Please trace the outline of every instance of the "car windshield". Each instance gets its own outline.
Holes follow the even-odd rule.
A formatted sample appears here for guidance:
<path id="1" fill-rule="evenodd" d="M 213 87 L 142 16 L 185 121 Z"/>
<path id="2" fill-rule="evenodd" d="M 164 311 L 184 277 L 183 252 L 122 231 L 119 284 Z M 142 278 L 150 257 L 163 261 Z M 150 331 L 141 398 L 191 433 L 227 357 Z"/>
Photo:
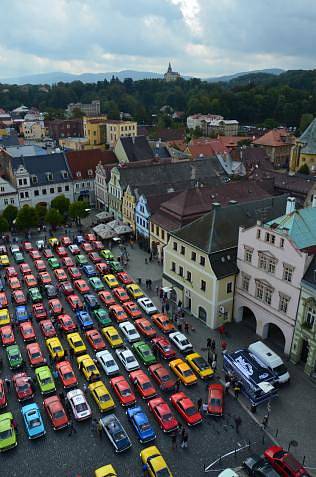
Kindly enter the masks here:
<path id="1" fill-rule="evenodd" d="M 115 365 L 115 364 L 114 360 L 108 360 L 110 361 L 106 361 L 105 365 L 108 367 L 111 367 Z"/>
<path id="2" fill-rule="evenodd" d="M 74 377 L 74 376 L 73 372 L 69 371 L 70 372 L 66 372 L 64 375 L 65 380 L 66 379 L 70 379 Z"/>
<path id="3" fill-rule="evenodd" d="M 29 387 L 28 383 L 26 383 L 18 385 L 18 392 L 26 392 L 29 388 Z"/>
<path id="4" fill-rule="evenodd" d="M 137 333 L 136 330 L 132 329 L 129 329 L 128 332 L 129 335 L 135 335 Z"/>
<path id="5" fill-rule="evenodd" d="M 100 396 L 99 397 L 100 402 L 106 402 L 110 400 L 110 396 L 108 394 L 104 394 Z"/>
<path id="6" fill-rule="evenodd" d="M 145 381 L 142 385 L 142 389 L 145 390 L 150 389 L 152 387 L 150 382 L 148 380 L 146 383 Z"/>
<path id="7" fill-rule="evenodd" d="M 119 338 L 120 337 L 116 334 L 113 334 L 111 337 L 112 340 L 118 340 Z"/>
<path id="8" fill-rule="evenodd" d="M 140 426 L 140 430 L 142 431 L 146 431 L 150 429 L 151 427 L 149 423 L 145 423 L 141 425 Z"/>
<path id="9" fill-rule="evenodd" d="M 141 348 L 141 351 L 144 356 L 150 356 L 151 354 L 150 350 L 147 349 L 149 348 Z"/>
<path id="10" fill-rule="evenodd" d="M 206 361 L 201 357 L 194 359 L 193 361 L 196 366 L 200 369 L 203 370 L 209 368 L 209 367 Z"/>
<path id="11" fill-rule="evenodd" d="M 89 365 L 86 367 L 87 371 L 92 372 L 96 371 L 96 367 L 92 364 L 90 365 Z"/>
<path id="12" fill-rule="evenodd" d="M 87 404 L 85 402 L 81 402 L 83 403 L 80 403 L 76 405 L 75 406 L 76 412 L 79 413 L 83 412 L 88 410 Z"/>
<path id="13" fill-rule="evenodd" d="M 164 421 L 170 421 L 174 418 L 173 417 L 171 413 L 167 413 L 162 416 L 162 417 Z"/>
<path id="14" fill-rule="evenodd" d="M 41 382 L 43 385 L 47 385 L 51 383 L 52 383 L 52 381 L 51 377 L 45 377 L 47 378 L 43 378 L 42 377 Z"/>
<path id="15" fill-rule="evenodd" d="M 131 390 L 128 388 L 124 388 L 126 389 L 121 390 L 121 394 L 123 397 L 127 397 L 127 396 L 131 395 Z"/>
<path id="16" fill-rule="evenodd" d="M 12 435 L 12 429 L 7 429 L 9 430 L 5 430 L 1 432 L 0 433 L 0 440 L 5 440 L 11 437 Z"/>
<path id="17" fill-rule="evenodd" d="M 183 376 L 188 377 L 192 375 L 193 374 L 191 370 L 187 369 L 189 370 L 185 370 L 182 372 Z"/>
<path id="18" fill-rule="evenodd" d="M 209 404 L 210 406 L 215 407 L 220 407 L 222 403 L 221 399 L 217 398 L 211 398 Z"/>
<path id="19" fill-rule="evenodd" d="M 79 347 L 83 345 L 83 342 L 81 341 L 74 341 L 73 344 L 75 347 Z"/>
<path id="20" fill-rule="evenodd" d="M 171 346 L 167 345 L 162 345 L 163 350 L 166 352 L 171 351 Z"/>
<path id="21" fill-rule="evenodd" d="M 11 354 L 11 360 L 19 360 L 20 359 L 20 355 L 18 354 Z"/>
<path id="22" fill-rule="evenodd" d="M 126 359 L 127 362 L 130 363 L 135 361 L 134 357 L 132 356 L 128 356 Z"/>
<path id="23" fill-rule="evenodd" d="M 40 352 L 36 352 L 31 355 L 32 357 L 32 359 L 40 358 L 41 357 L 41 353 Z"/>
<path id="24" fill-rule="evenodd" d="M 53 418 L 55 419 L 59 419 L 64 417 L 64 412 L 61 410 L 59 410 L 54 413 L 53 414 Z"/>
<path id="25" fill-rule="evenodd" d="M 123 431 L 119 430 L 121 431 L 116 432 L 113 436 L 116 442 L 123 440 L 125 440 L 126 437 Z"/>
<path id="26" fill-rule="evenodd" d="M 52 350 L 56 353 L 63 351 L 61 350 L 63 349 L 59 346 L 57 346 Z"/>
<path id="27" fill-rule="evenodd" d="M 151 330 L 153 328 L 149 325 L 143 325 L 143 328 L 147 331 Z"/>
<path id="28" fill-rule="evenodd" d="M 64 323 L 65 326 L 71 326 L 72 325 L 72 321 L 70 320 L 65 320 Z"/>
<path id="29" fill-rule="evenodd" d="M 283 374 L 287 373 L 287 369 L 285 365 L 283 364 L 278 366 L 273 370 L 277 373 L 278 376 L 282 376 Z"/>
<path id="30" fill-rule="evenodd" d="M 192 406 L 193 407 L 188 407 L 185 411 L 188 416 L 191 416 L 195 414 L 196 413 L 196 409 Z"/>
<path id="31" fill-rule="evenodd" d="M 3 333 L 3 338 L 9 338 L 13 335 L 9 332 L 7 333 Z"/>
<path id="32" fill-rule="evenodd" d="M 170 473 L 167 468 L 165 468 L 158 470 L 156 473 L 156 477 L 170 477 Z"/>
<path id="33" fill-rule="evenodd" d="M 166 374 L 166 375 L 161 376 L 161 378 L 160 378 L 162 382 L 166 382 L 170 380 L 170 376 Z"/>
<path id="34" fill-rule="evenodd" d="M 94 343 L 97 344 L 101 343 L 102 341 L 100 337 L 97 337 L 93 339 Z"/>
<path id="35" fill-rule="evenodd" d="M 29 421 L 29 428 L 31 428 L 32 429 L 41 425 L 41 422 L 39 418 L 37 418 L 39 417 L 35 418 Z"/>

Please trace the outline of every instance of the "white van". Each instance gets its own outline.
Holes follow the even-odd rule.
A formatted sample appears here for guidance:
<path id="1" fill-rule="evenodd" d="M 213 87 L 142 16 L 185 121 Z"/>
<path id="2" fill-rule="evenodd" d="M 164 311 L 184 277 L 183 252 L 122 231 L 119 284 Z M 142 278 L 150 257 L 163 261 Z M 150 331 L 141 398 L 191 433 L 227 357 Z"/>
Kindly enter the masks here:
<path id="1" fill-rule="evenodd" d="M 256 342 L 249 345 L 248 350 L 252 353 L 270 370 L 278 376 L 277 380 L 281 385 L 289 381 L 290 377 L 289 373 L 281 358 L 267 346 L 261 341 Z"/>
<path id="2" fill-rule="evenodd" d="M 222 472 L 218 474 L 218 477 L 239 477 L 239 474 L 234 471 L 233 469 L 228 468 L 222 471 Z"/>

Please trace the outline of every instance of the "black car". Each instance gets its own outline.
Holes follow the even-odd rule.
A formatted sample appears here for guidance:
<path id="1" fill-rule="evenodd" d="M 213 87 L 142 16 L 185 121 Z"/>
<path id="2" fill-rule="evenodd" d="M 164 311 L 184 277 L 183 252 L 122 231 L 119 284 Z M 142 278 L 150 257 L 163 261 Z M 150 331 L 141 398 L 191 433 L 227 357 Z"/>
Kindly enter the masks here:
<path id="1" fill-rule="evenodd" d="M 56 287 L 53 285 L 47 284 L 49 285 L 45 285 L 44 288 L 46 295 L 48 299 L 55 298 L 58 296 L 58 292 Z"/>
<path id="2" fill-rule="evenodd" d="M 99 306 L 98 300 L 96 296 L 92 294 L 85 294 L 84 296 L 84 300 L 88 309 L 91 310 L 95 310 L 93 309 L 99 308 L 100 304 Z"/>
<path id="3" fill-rule="evenodd" d="M 250 476 L 257 477 L 279 477 L 279 475 L 273 468 L 269 462 L 264 458 L 256 454 L 253 454 L 247 458 L 243 463 L 244 468 Z"/>

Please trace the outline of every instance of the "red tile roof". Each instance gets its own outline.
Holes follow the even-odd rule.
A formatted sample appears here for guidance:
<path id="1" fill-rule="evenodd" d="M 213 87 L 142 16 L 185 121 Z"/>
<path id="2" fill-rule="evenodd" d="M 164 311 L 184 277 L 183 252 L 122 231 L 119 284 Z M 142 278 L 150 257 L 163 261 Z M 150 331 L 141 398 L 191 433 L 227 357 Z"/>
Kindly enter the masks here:
<path id="1" fill-rule="evenodd" d="M 253 141 L 255 145 L 275 147 L 280 147 L 289 144 L 295 144 L 295 138 L 288 132 L 286 128 L 279 128 L 271 130 L 259 138 Z"/>
<path id="2" fill-rule="evenodd" d="M 90 149 L 92 150 L 74 151 L 69 151 L 65 153 L 67 159 L 68 165 L 71 171 L 74 178 L 78 178 L 77 173 L 79 170 L 81 173 L 80 179 L 85 179 L 90 178 L 91 180 L 91 175 L 88 174 L 88 169 L 93 171 L 93 178 L 95 175 L 95 171 L 96 167 L 99 162 L 104 165 L 116 165 L 118 161 L 115 155 L 112 151 L 103 151 L 99 149 Z"/>

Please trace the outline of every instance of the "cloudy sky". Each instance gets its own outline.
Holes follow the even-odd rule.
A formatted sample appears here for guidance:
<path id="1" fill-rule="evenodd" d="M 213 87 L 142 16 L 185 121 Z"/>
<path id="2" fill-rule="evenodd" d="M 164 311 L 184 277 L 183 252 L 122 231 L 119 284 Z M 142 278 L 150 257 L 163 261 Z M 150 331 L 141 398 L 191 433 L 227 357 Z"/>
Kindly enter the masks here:
<path id="1" fill-rule="evenodd" d="M 164 72 L 170 59 L 175 70 L 181 73 L 203 77 L 261 68 L 279 67 L 284 69 L 315 68 L 316 22 L 316 0 L 91 0 L 1 0 L 0 57 L 0 78 L 7 78 L 19 75 L 60 71 L 72 73 L 117 71 L 124 69 Z"/>

